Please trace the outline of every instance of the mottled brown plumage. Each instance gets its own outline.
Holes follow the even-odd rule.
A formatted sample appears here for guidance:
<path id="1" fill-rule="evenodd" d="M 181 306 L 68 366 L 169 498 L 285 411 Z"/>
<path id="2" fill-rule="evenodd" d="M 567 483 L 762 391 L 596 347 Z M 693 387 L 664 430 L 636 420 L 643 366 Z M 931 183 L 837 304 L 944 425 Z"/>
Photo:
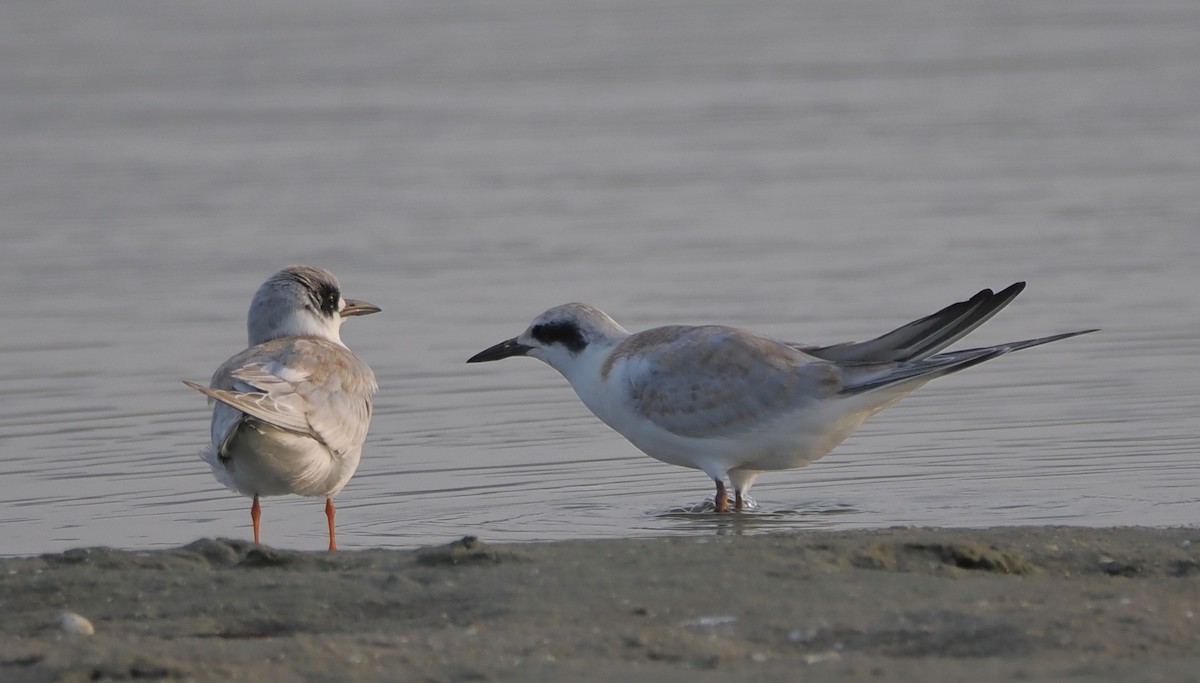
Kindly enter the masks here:
<path id="1" fill-rule="evenodd" d="M 344 317 L 379 311 L 371 304 L 343 299 L 336 279 L 327 271 L 307 266 L 292 266 L 275 274 L 256 292 L 248 317 L 250 347 L 227 360 L 213 375 L 209 388 L 189 381 L 184 383 L 215 400 L 211 426 L 211 446 L 203 454 L 219 481 L 242 494 L 253 497 L 252 513 L 255 541 L 259 542 L 259 496 L 286 494 L 326 497 L 331 549 L 335 549 L 332 497 L 339 493 L 356 471 L 372 414 L 371 398 L 378 387 L 369 367 L 341 343 L 339 329 Z"/>

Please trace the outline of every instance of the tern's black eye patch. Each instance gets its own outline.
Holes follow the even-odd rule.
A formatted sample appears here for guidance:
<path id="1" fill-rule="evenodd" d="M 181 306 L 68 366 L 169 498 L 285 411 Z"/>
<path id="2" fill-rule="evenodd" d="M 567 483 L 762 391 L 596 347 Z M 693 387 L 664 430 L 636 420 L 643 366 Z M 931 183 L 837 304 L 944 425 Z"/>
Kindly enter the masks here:
<path id="1" fill-rule="evenodd" d="M 339 302 L 341 297 L 338 288 L 328 283 L 321 283 L 313 293 L 317 305 L 321 312 L 327 315 L 332 315 L 338 312 L 339 308 Z"/>
<path id="2" fill-rule="evenodd" d="M 563 321 L 564 322 L 543 323 L 534 326 L 531 331 L 532 336 L 543 345 L 560 344 L 573 353 L 577 353 L 586 347 L 586 342 L 580 329 L 576 323 Z"/>

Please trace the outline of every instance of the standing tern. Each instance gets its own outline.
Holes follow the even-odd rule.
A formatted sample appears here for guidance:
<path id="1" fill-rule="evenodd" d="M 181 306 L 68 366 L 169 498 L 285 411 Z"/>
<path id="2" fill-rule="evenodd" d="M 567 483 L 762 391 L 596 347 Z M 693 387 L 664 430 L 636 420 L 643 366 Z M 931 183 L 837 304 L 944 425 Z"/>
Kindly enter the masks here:
<path id="1" fill-rule="evenodd" d="M 357 470 L 372 414 L 372 396 L 378 388 L 372 370 L 344 345 L 338 331 L 346 318 L 378 312 L 382 309 L 369 303 L 343 298 L 337 278 L 326 269 L 294 264 L 274 274 L 261 285 L 251 303 L 247 318 L 249 348 L 227 360 L 215 373 L 208 387 L 188 381 L 184 383 L 214 400 L 211 428 L 211 444 L 201 455 L 222 485 L 253 498 L 251 514 L 255 544 L 260 541 L 260 496 L 291 494 L 325 498 L 330 550 L 336 550 L 333 500 Z"/>
<path id="2" fill-rule="evenodd" d="M 664 326 L 631 334 L 600 309 L 581 303 L 564 304 L 542 313 L 518 336 L 488 348 L 469 359 L 469 363 L 493 361 L 514 356 L 532 356 L 561 372 L 591 412 L 645 453 L 663 462 L 704 471 L 716 484 L 715 506 L 718 513 L 730 510 L 726 478 L 733 487 L 735 510 L 743 509 L 747 493 L 761 472 L 797 468 L 821 458 L 854 432 L 867 419 L 931 380 L 1015 351 L 1095 331 L 1085 330 L 980 348 L 938 353 L 995 315 L 1025 288 L 1023 281 L 994 294 L 990 289 L 871 340 L 816 347 L 779 341 L 748 331 L 720 325 Z"/>

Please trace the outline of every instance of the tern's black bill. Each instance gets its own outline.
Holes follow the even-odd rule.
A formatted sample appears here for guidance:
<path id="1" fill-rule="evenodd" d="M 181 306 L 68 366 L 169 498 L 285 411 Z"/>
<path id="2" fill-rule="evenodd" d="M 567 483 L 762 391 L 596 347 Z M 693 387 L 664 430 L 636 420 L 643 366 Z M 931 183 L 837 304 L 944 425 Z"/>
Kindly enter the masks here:
<path id="1" fill-rule="evenodd" d="M 533 347 L 519 343 L 515 337 L 495 345 L 479 353 L 467 360 L 468 363 L 485 362 L 500 360 L 509 357 L 526 355 Z"/>
<path id="2" fill-rule="evenodd" d="M 381 308 L 367 302 L 358 300 L 346 299 L 344 308 L 340 312 L 342 317 L 357 316 L 365 315 L 380 312 Z"/>

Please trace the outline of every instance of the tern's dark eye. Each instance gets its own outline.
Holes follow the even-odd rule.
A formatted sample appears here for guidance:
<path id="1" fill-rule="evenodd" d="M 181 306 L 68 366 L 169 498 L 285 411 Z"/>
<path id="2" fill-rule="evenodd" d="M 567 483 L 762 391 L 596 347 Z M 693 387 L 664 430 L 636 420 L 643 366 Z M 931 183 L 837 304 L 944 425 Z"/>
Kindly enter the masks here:
<path id="1" fill-rule="evenodd" d="M 315 290 L 314 295 L 318 307 L 324 315 L 332 315 L 338 312 L 341 297 L 338 288 L 330 284 L 322 284 Z"/>
<path id="2" fill-rule="evenodd" d="M 573 353 L 577 353 L 585 348 L 587 344 L 577 323 L 566 321 L 536 324 L 531 331 L 532 336 L 539 342 L 544 345 L 560 344 Z"/>

